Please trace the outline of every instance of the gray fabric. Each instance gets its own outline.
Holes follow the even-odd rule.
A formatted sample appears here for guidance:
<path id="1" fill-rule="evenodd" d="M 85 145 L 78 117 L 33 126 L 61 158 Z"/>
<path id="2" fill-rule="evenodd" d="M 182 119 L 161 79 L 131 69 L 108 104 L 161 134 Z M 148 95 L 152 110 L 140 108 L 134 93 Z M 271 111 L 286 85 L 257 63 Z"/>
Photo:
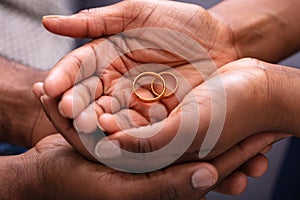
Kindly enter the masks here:
<path id="1" fill-rule="evenodd" d="M 68 5 L 68 0 L 1 0 L 0 5 L 0 55 L 9 59 L 37 69 L 49 69 L 64 55 L 74 47 L 74 41 L 69 38 L 57 36 L 46 31 L 41 24 L 42 15 L 59 14 L 61 15 L 70 14 L 70 8 Z"/>

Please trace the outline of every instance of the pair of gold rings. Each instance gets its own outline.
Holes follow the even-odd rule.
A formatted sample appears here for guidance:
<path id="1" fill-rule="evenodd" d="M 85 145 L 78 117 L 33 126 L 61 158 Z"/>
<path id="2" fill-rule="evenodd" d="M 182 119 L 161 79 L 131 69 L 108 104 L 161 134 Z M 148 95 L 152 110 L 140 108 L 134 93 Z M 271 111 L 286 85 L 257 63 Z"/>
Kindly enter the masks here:
<path id="1" fill-rule="evenodd" d="M 136 77 L 133 82 L 133 90 L 135 94 L 141 101 L 150 103 L 153 102 L 157 101 L 163 98 L 167 98 L 172 96 L 173 95 L 174 95 L 178 88 L 178 80 L 176 76 L 173 73 L 169 72 L 163 72 L 159 73 L 151 72 L 143 72 Z M 147 98 L 142 96 L 139 94 L 138 94 L 136 86 L 138 81 L 145 76 L 153 76 L 154 78 L 153 77 L 150 87 L 151 85 L 151 90 L 155 97 L 151 98 Z M 162 77 L 167 75 L 172 76 L 174 79 L 176 83 L 175 87 L 174 88 L 171 92 L 167 93 L 166 92 L 166 80 Z M 156 90 L 155 91 L 154 84 L 157 79 L 161 81 L 162 85 L 162 90 L 159 94 Z"/>

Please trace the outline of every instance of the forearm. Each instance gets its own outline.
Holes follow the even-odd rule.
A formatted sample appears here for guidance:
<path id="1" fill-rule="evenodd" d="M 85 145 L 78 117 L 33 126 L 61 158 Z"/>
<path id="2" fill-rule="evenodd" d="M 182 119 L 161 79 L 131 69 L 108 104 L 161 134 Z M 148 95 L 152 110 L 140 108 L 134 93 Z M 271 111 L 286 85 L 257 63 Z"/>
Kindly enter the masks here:
<path id="1" fill-rule="evenodd" d="M 269 66 L 271 67 L 266 67 L 269 75 L 269 82 L 270 82 L 269 86 L 271 93 L 270 102 L 276 102 L 273 106 L 273 110 L 279 111 L 277 115 L 271 116 L 274 118 L 278 118 L 279 114 L 282 122 L 281 125 L 281 130 L 292 134 L 295 136 L 300 137 L 300 91 L 300 70 L 284 66 L 274 65 Z"/>
<path id="2" fill-rule="evenodd" d="M 37 81 L 44 80 L 45 72 L 40 71 L 23 66 L 0 57 L 0 140 L 3 141 L 21 145 L 29 146 L 30 142 L 30 137 L 27 135 L 31 134 L 34 129 L 35 123 L 39 117 L 41 111 L 41 107 L 38 101 L 34 96 L 31 91 L 32 85 Z"/>
<path id="3" fill-rule="evenodd" d="M 1 200 L 16 199 L 30 199 L 29 197 L 30 195 L 29 188 L 33 186 L 34 182 L 30 183 L 30 181 L 28 181 L 29 177 L 26 173 L 24 162 L 22 162 L 22 160 L 21 156 L 2 156 L 0 159 L 0 198 Z"/>
<path id="4" fill-rule="evenodd" d="M 227 0 L 208 10 L 211 14 L 224 23 L 232 30 L 234 41 L 240 58 L 247 57 L 252 57 L 271 62 L 276 62 L 300 49 L 300 28 L 299 24 L 300 14 L 300 1 L 296 0 L 289 0 L 285 1 L 275 0 L 254 0 L 250 1 L 246 0 Z"/>

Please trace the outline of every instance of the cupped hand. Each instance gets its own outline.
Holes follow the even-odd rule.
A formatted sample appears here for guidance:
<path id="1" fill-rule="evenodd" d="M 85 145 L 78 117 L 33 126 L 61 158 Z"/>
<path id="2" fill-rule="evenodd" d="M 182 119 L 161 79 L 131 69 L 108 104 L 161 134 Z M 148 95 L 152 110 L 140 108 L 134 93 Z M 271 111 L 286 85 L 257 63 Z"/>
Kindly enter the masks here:
<path id="1" fill-rule="evenodd" d="M 237 108 L 243 110 L 243 114 L 234 116 L 250 127 L 241 133 L 235 120 L 224 120 L 225 128 L 222 132 L 220 141 L 225 141 L 217 143 L 216 148 L 207 158 L 215 157 L 231 147 L 237 142 L 252 134 L 266 130 L 257 124 L 259 119 L 252 121 L 245 117 L 248 113 L 252 117 L 257 114 L 250 105 L 250 99 L 243 98 L 237 94 L 241 89 L 250 87 L 247 94 L 253 92 L 250 82 L 256 76 L 260 77 L 263 70 L 249 73 L 251 70 L 240 71 L 238 77 L 246 82 L 234 81 L 235 70 L 216 71 L 211 65 L 218 67 L 230 61 L 237 59 L 237 54 L 228 29 L 216 21 L 204 10 L 196 6 L 181 4 L 181 8 L 172 5 L 179 5 L 174 2 L 162 1 L 126 1 L 114 6 L 82 12 L 70 17 L 46 17 L 43 22 L 47 29 L 58 34 L 76 37 L 101 37 L 127 31 L 107 41 L 102 38 L 93 41 L 73 52 L 60 61 L 45 81 L 45 93 L 53 99 L 63 95 L 60 104 L 60 111 L 64 116 L 75 119 L 79 131 L 88 132 L 95 129 L 95 125 L 99 123 L 102 129 L 112 134 L 109 138 L 115 141 L 124 149 L 136 152 L 148 152 L 157 150 L 165 145 L 177 134 L 178 124 L 182 124 L 179 116 L 187 111 L 196 111 L 202 118 L 195 136 L 196 138 L 185 154 L 181 157 L 182 161 L 199 159 L 199 149 L 205 138 L 205 134 L 211 121 L 211 99 L 207 85 L 202 83 L 208 78 L 212 88 L 221 91 L 230 86 L 234 88 L 232 97 L 240 97 L 241 101 L 246 100 L 242 106 Z M 132 81 L 137 75 L 146 70 L 158 72 L 169 70 L 179 77 L 181 86 L 174 97 L 152 104 L 144 103 L 135 98 L 132 89 Z M 81 141 L 74 135 L 75 129 L 69 124 L 63 128 L 57 125 L 68 140 L 81 152 L 83 148 Z M 134 129 L 141 126 L 153 128 L 153 124 L 163 122 L 155 136 L 150 139 L 133 137 L 137 135 L 141 136 L 145 133 L 145 129 Z M 218 73 L 227 80 L 225 86 L 218 87 Z M 186 40 L 186 36 L 200 44 L 201 48 L 196 47 Z M 195 17 L 191 20 L 190 15 L 184 15 L 192 10 L 196 11 Z M 149 96 L 154 95 L 146 89 L 142 89 L 141 93 Z M 230 127 L 234 127 L 233 139 L 231 142 Z M 171 8 L 179 12 L 161 13 Z M 157 28 L 163 29 L 162 34 L 154 34 Z M 145 8 L 145 12 L 126 12 L 131 9 L 138 11 Z M 191 117 L 189 121 L 198 123 L 198 118 Z M 106 151 L 99 150 L 99 155 L 108 153 L 110 149 Z M 208 148 L 201 152 L 209 153 L 212 148 Z M 182 16 L 187 16 L 189 22 L 182 20 Z M 169 30 L 173 30 L 169 37 L 165 37 Z M 231 109 L 236 105 L 233 100 L 230 104 Z M 263 109 L 263 103 L 255 109 Z M 89 112 L 96 107 L 96 118 L 94 112 Z M 189 109 L 182 112 L 181 106 Z M 158 16 L 166 20 L 157 20 Z M 151 115 L 151 111 L 160 115 Z M 179 53 L 172 50 L 179 48 Z M 120 92 L 127 88 L 127 93 Z M 133 30 L 141 27 L 146 29 Z M 198 109 L 194 109 L 195 102 Z M 204 65 L 211 66 L 205 69 Z M 101 44 L 105 47 L 101 49 Z M 162 127 L 167 127 L 163 131 Z M 164 137 L 161 133 L 166 133 Z M 121 114 L 125 111 L 126 115 Z M 101 20 L 97 20 L 98 16 Z M 145 47 L 149 49 L 145 51 Z"/>
<path id="2" fill-rule="evenodd" d="M 150 152 L 162 148 L 175 137 L 179 129 L 183 130 L 181 136 L 185 136 L 183 132 L 189 132 L 191 136 L 184 138 L 183 146 L 178 148 L 179 155 L 186 150 L 187 160 L 197 159 L 199 150 L 202 144 L 203 156 L 210 152 L 219 138 L 224 123 L 227 128 L 225 118 L 226 100 L 223 86 L 218 75 L 221 71 L 212 74 L 216 69 L 213 65 L 219 65 L 235 59 L 237 55 L 230 37 L 230 31 L 211 17 L 206 11 L 197 6 L 166 1 L 126 1 L 112 6 L 83 12 L 69 17 L 46 17 L 43 22 L 50 31 L 60 34 L 77 37 L 99 37 L 105 35 L 116 34 L 125 29 L 126 32 L 108 39 L 97 39 L 76 50 L 61 60 L 50 73 L 45 82 L 45 91 L 48 96 L 55 97 L 63 94 L 59 105 L 61 114 L 70 118 L 74 118 L 77 130 L 81 132 L 92 132 L 99 126 L 107 132 L 111 134 L 110 139 L 116 141 L 123 149 L 135 152 Z M 179 88 L 174 96 L 151 104 L 140 101 L 133 93 L 132 82 L 136 76 L 145 71 L 151 71 L 155 72 L 170 71 L 178 77 Z M 231 135 L 222 133 L 219 146 L 211 156 L 218 155 L 245 137 L 264 130 L 255 130 L 251 127 L 242 134 L 236 131 Z M 245 113 L 254 113 L 250 105 L 251 100 L 247 99 L 241 109 Z M 241 87 L 235 88 L 233 98 L 237 96 L 237 92 L 249 84 L 245 77 L 245 84 L 237 81 L 233 83 Z M 154 95 L 147 89 L 142 88 L 140 93 L 146 96 Z M 214 132 L 213 139 L 205 137 L 209 131 Z M 98 147 L 98 155 L 109 153 Z M 211 89 L 217 91 L 213 99 L 209 93 Z M 176 11 L 168 14 L 162 15 L 163 10 L 170 10 Z M 70 133 L 66 138 L 75 146 L 72 137 Z M 213 124 L 217 124 L 217 130 L 209 129 Z M 192 19 L 187 13 L 195 12 Z M 206 22 L 210 26 L 201 29 Z M 249 119 L 241 121 L 247 125 Z M 167 153 L 174 153 L 174 147 Z M 155 20 L 159 15 L 163 20 Z M 210 80 L 203 83 L 210 75 Z M 233 105 L 235 101 L 231 101 L 229 105 Z M 248 96 L 252 90 L 247 90 Z M 134 8 L 133 12 L 126 12 Z M 217 103 L 213 103 L 217 96 Z M 237 118 L 245 116 L 234 116 Z M 233 79 L 229 76 L 228 80 Z"/>
<path id="3" fill-rule="evenodd" d="M 234 43 L 231 31 L 228 27 L 209 14 L 206 10 L 201 7 L 196 5 L 171 1 L 153 0 L 127 0 L 110 6 L 85 10 L 71 16 L 45 16 L 43 20 L 44 26 L 51 32 L 61 35 L 78 38 L 96 38 L 113 35 L 136 29 L 153 27 L 171 30 L 183 34 L 201 44 L 206 51 L 213 59 L 217 64 L 217 66 L 221 66 L 238 58 L 238 53 Z M 151 62 L 164 61 L 169 63 L 182 61 L 172 55 L 166 54 L 156 54 L 156 52 L 150 52 L 146 57 L 140 54 L 136 55 L 132 58 L 141 62 Z M 160 38 L 160 39 L 148 37 L 143 43 L 154 43 L 159 46 L 165 45 L 165 40 L 170 38 Z M 173 42 L 182 42 L 173 38 Z M 198 58 L 202 58 L 200 54 Z M 180 45 L 187 45 L 183 43 Z"/>
<path id="4" fill-rule="evenodd" d="M 225 181 L 220 181 L 216 191 L 228 194 L 235 195 L 240 194 L 245 188 L 247 184 L 246 175 L 255 177 L 259 177 L 266 171 L 267 165 L 267 159 L 263 156 L 257 153 L 261 152 L 265 153 L 269 149 L 269 145 L 286 136 L 285 134 L 273 133 L 266 133 L 252 136 L 247 139 L 220 156 L 219 156 L 211 161 L 218 170 L 220 177 L 226 177 Z M 60 130 L 64 131 L 64 136 L 70 136 L 76 132 L 69 121 L 61 116 L 58 111 L 57 104 L 53 99 L 44 96 L 42 98 L 48 115 L 55 123 Z M 233 65 L 225 67 L 222 73 L 229 72 L 232 70 L 236 72 L 235 70 L 242 66 L 245 67 L 245 73 L 248 72 L 247 67 L 253 67 L 251 72 L 255 72 L 256 67 L 262 67 L 264 63 L 258 66 L 258 61 L 251 59 L 246 59 L 231 64 Z M 235 171 L 236 168 L 243 164 L 245 165 L 239 170 Z M 245 74 L 241 72 L 240 75 L 244 76 Z M 228 174 L 232 174 L 228 178 Z M 254 73 L 251 76 L 258 74 Z M 212 187 L 208 190 L 214 189 Z M 253 158 L 249 160 L 252 156 Z"/>
<path id="5" fill-rule="evenodd" d="M 122 125 L 126 126 L 138 124 L 141 117 L 134 115 L 134 117 L 123 117 L 121 113 L 125 110 L 109 115 L 105 114 L 106 123 L 103 125 L 104 129 L 115 130 L 114 134 L 108 136 L 108 139 L 113 142 L 113 145 L 106 145 L 107 140 L 101 141 L 96 145 L 95 150 L 96 155 L 100 158 L 108 156 L 111 150 L 117 146 L 128 151 L 141 153 L 158 151 L 164 149 L 162 156 L 179 154 L 180 155 L 185 152 L 178 161 L 187 161 L 196 160 L 200 158 L 211 159 L 232 147 L 240 141 L 252 135 L 265 132 L 287 132 L 285 123 L 285 113 L 280 109 L 281 105 L 279 100 L 274 98 L 276 95 L 276 90 L 271 89 L 273 82 L 270 77 L 276 77 L 275 66 L 264 62 L 253 59 L 243 59 L 225 65 L 213 74 L 203 83 L 195 87 L 187 94 L 184 97 L 177 106 L 173 108 L 166 118 L 159 122 L 148 125 L 126 128 L 122 129 Z M 127 153 L 121 151 L 116 154 L 111 154 L 111 158 L 117 158 Z M 173 148 L 166 149 L 165 147 L 169 145 L 174 142 Z M 172 99 L 166 99 L 165 102 L 172 101 Z M 124 113 L 131 113 L 128 110 Z M 103 117 L 100 117 L 100 125 L 101 121 Z"/>
<path id="6" fill-rule="evenodd" d="M 241 193 L 247 185 L 247 181 L 244 173 L 238 171 L 231 173 L 241 165 L 255 155 L 265 147 L 271 144 L 281 138 L 276 134 L 262 134 L 249 138 L 227 152 L 213 160 L 212 164 L 201 162 L 197 162 L 178 165 L 147 174 L 131 174 L 118 171 L 105 166 L 88 161 L 74 151 L 72 147 L 58 134 L 46 137 L 42 140 L 33 148 L 24 154 L 15 158 L 22 157 L 23 165 L 18 167 L 24 169 L 25 176 L 22 176 L 22 191 L 31 199 L 107 199 L 111 200 L 118 199 L 142 199 L 149 200 L 153 199 L 158 200 L 172 199 L 185 200 L 200 199 L 208 192 L 216 187 L 215 183 L 218 183 L 217 191 L 233 195 Z M 258 175 L 265 171 L 267 164 L 266 160 L 261 160 L 262 162 L 257 162 L 257 156 L 250 164 L 258 164 L 261 168 L 249 174 Z M 252 144 L 259 139 L 262 142 Z M 21 197 L 27 199 L 26 195 Z"/>
<path id="7" fill-rule="evenodd" d="M 61 114 L 70 118 L 74 118 L 77 130 L 83 132 L 91 132 L 95 130 L 99 119 L 100 126 L 110 134 L 118 132 L 120 128 L 125 129 L 157 123 L 170 116 L 173 111 L 187 94 L 200 84 L 221 65 L 237 58 L 237 53 L 232 40 L 230 30 L 212 17 L 209 13 L 199 6 L 168 1 L 126 1 L 107 7 L 85 11 L 69 17 L 45 17 L 43 23 L 48 30 L 58 34 L 75 37 L 99 37 L 107 35 L 118 34 L 107 39 L 99 38 L 74 51 L 61 60 L 49 74 L 45 81 L 45 93 L 52 98 L 62 95 L 59 105 Z M 170 71 L 178 78 L 179 88 L 173 97 L 151 104 L 140 101 L 133 93 L 132 82 L 136 76 L 145 71 L 155 72 Z M 117 113 L 121 118 L 134 119 L 134 123 L 111 124 L 114 120 L 111 115 Z M 148 96 L 154 96 L 149 90 L 141 88 L 141 94 Z M 95 109 L 97 115 L 90 111 Z"/>
<path id="8" fill-rule="evenodd" d="M 72 87 L 75 83 L 92 76 L 94 74 L 103 74 L 110 77 L 102 77 L 104 91 L 107 94 L 112 87 L 112 82 L 116 82 L 120 77 L 127 73 L 138 65 L 150 63 L 163 64 L 172 67 L 190 64 L 189 61 L 200 62 L 204 65 L 212 65 L 211 58 L 216 66 L 221 66 L 226 63 L 237 59 L 237 53 L 232 40 L 230 31 L 227 27 L 216 20 L 205 10 L 199 6 L 169 1 L 149 1 L 134 0 L 130 1 L 126 1 L 107 7 L 86 10 L 71 16 L 56 16 L 44 17 L 43 22 L 44 26 L 50 31 L 57 34 L 73 37 L 82 37 L 97 38 L 112 35 L 117 35 L 103 43 L 103 39 L 97 39 L 81 48 L 68 55 L 58 63 L 56 67 L 51 71 L 45 82 L 45 91 L 49 96 L 54 97 L 62 94 Z M 212 73 L 216 68 L 212 66 L 206 67 L 202 66 L 202 70 L 205 76 Z M 67 112 L 69 108 L 65 108 L 66 115 L 70 117 L 73 116 L 71 111 Z M 193 79 L 199 83 L 203 80 L 197 76 Z M 104 79 L 108 79 L 105 83 Z"/>

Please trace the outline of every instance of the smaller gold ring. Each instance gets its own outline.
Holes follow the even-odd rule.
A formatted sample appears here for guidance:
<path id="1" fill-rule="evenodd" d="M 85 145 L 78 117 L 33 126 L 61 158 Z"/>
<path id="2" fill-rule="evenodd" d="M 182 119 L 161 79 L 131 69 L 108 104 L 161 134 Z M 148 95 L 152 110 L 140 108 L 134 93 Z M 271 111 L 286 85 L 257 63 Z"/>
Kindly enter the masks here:
<path id="1" fill-rule="evenodd" d="M 165 74 L 172 76 L 175 80 L 176 84 L 175 88 L 168 94 L 163 93 L 165 94 L 163 94 L 163 98 L 167 98 L 174 94 L 175 94 L 175 93 L 178 89 L 179 84 L 178 81 L 177 77 L 172 73 L 170 72 L 162 72 L 158 74 L 161 75 L 161 76 Z M 154 81 L 157 79 L 155 78 L 154 78 L 151 83 L 151 89 L 154 94 L 158 96 L 159 94 L 155 91 L 154 86 Z"/>
<path id="2" fill-rule="evenodd" d="M 163 97 L 166 90 L 166 85 L 165 81 L 162 76 L 154 72 L 144 72 L 140 74 L 134 79 L 133 86 L 133 90 L 136 96 L 141 100 L 145 102 L 153 102 L 157 101 Z M 163 89 L 161 93 L 160 94 L 156 94 L 155 93 L 156 97 L 152 98 L 145 98 L 139 95 L 136 90 L 135 87 L 136 84 L 138 80 L 142 78 L 144 76 L 148 76 L 146 75 L 154 76 L 156 80 L 156 78 L 158 78 L 162 81 L 163 85 Z"/>

